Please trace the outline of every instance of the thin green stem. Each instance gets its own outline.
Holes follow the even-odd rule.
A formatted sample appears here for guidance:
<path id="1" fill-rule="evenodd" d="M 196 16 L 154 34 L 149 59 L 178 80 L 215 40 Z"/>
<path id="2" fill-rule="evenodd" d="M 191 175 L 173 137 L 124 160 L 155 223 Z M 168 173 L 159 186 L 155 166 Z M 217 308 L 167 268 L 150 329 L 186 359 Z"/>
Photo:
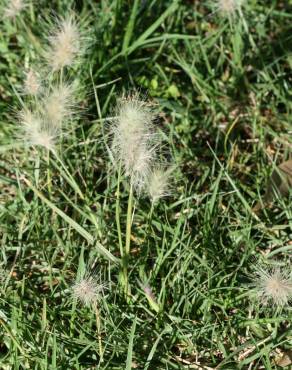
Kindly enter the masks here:
<path id="1" fill-rule="evenodd" d="M 128 274 L 128 266 L 130 254 L 130 248 L 131 234 L 132 224 L 133 202 L 133 187 L 131 183 L 128 201 L 127 213 L 126 228 L 126 238 L 124 252 L 122 259 L 122 271 L 123 275 L 124 291 L 127 299 L 128 299 L 130 294 Z"/>
<path id="2" fill-rule="evenodd" d="M 46 158 L 47 162 L 47 177 L 48 191 L 50 195 L 52 191 L 51 181 L 51 177 L 50 162 L 50 152 L 48 149 Z"/>
<path id="3" fill-rule="evenodd" d="M 133 201 L 133 187 L 131 183 L 129 196 L 128 200 L 127 217 L 126 232 L 126 236 L 125 253 L 128 257 L 130 253 L 130 243 L 131 235 L 132 219 Z"/>
<path id="4" fill-rule="evenodd" d="M 252 35 L 250 31 L 249 33 L 249 28 L 244 16 L 243 12 L 242 11 L 241 7 L 239 7 L 239 11 L 240 17 L 242 21 L 244 29 L 246 33 L 246 35 L 248 35 L 249 40 L 253 49 L 256 49 L 256 45 Z"/>
<path id="5" fill-rule="evenodd" d="M 116 197 L 116 202 L 115 213 L 116 221 L 118 236 L 119 245 L 121 258 L 122 258 L 124 254 L 123 251 L 123 246 L 121 230 L 120 217 L 120 190 L 121 172 L 121 164 L 119 167 L 117 184 Z"/>
<path id="6" fill-rule="evenodd" d="M 99 310 L 96 304 L 95 311 L 96 322 L 97 334 L 99 350 L 99 355 L 100 359 L 99 362 L 102 363 L 103 361 L 103 349 L 102 345 L 101 330 L 101 320 Z"/>

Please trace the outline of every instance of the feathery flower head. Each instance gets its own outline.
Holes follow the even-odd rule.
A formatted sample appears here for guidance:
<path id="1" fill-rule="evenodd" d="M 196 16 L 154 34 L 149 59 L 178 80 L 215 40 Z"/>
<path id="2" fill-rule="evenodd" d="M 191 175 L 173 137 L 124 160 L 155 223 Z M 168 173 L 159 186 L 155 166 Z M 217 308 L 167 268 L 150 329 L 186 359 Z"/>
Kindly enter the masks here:
<path id="1" fill-rule="evenodd" d="M 40 146 L 45 148 L 48 150 L 53 150 L 55 145 L 55 141 L 58 135 L 57 129 L 51 125 L 47 123 L 39 113 L 33 113 L 30 109 L 24 108 L 19 114 L 19 121 L 21 125 L 22 131 L 22 139 L 26 141 L 29 145 L 36 146 Z"/>
<path id="2" fill-rule="evenodd" d="M 63 85 L 53 87 L 51 91 L 44 97 L 43 101 L 43 105 L 46 116 L 49 122 L 53 125 L 57 127 L 61 127 L 64 120 L 69 117 L 73 114 L 74 94 L 74 89 L 72 85 L 62 84 Z"/>
<path id="3" fill-rule="evenodd" d="M 6 6 L 4 9 L 4 17 L 9 18 L 15 18 L 26 6 L 25 2 L 22 0 L 12 0 L 8 1 Z"/>
<path id="4" fill-rule="evenodd" d="M 76 21 L 72 15 L 66 18 L 60 18 L 56 23 L 56 29 L 49 37 L 49 48 L 47 51 L 47 59 L 49 64 L 53 71 L 58 71 L 65 67 L 71 66 L 75 62 L 75 58 L 80 54 L 81 46 L 81 35 Z"/>
<path id="5" fill-rule="evenodd" d="M 171 176 L 172 168 L 170 168 L 166 169 L 161 167 L 159 168 L 154 168 L 151 172 L 149 176 L 148 185 L 148 193 L 153 203 L 155 203 L 161 198 L 168 196 L 170 192 L 169 181 Z"/>
<path id="6" fill-rule="evenodd" d="M 151 106 L 146 101 L 141 99 L 137 93 L 119 99 L 116 111 L 117 118 L 113 125 L 112 132 L 113 139 L 112 144 L 112 151 L 114 159 L 117 163 L 121 163 L 126 176 L 130 176 L 131 183 L 137 190 L 141 190 L 145 184 L 150 171 L 151 165 L 156 153 L 157 140 L 157 136 L 154 130 L 153 122 L 155 115 Z"/>
<path id="7" fill-rule="evenodd" d="M 230 14 L 234 14 L 236 10 L 238 10 L 242 4 L 243 0 L 217 0 L 217 7 L 220 12 L 227 15 Z"/>
<path id="8" fill-rule="evenodd" d="M 86 306 L 95 306 L 102 297 L 103 293 L 106 288 L 106 284 L 101 283 L 100 279 L 98 279 L 96 275 L 92 275 L 88 274 L 90 275 L 86 275 L 82 278 L 77 279 L 75 283 L 73 284 L 72 289 L 72 296 Z"/>
<path id="9" fill-rule="evenodd" d="M 41 84 L 39 78 L 39 77 L 35 71 L 31 69 L 26 72 L 26 74 L 24 84 L 24 89 L 23 89 L 25 94 L 35 96 L 38 94 L 41 88 Z"/>
<path id="10" fill-rule="evenodd" d="M 251 285 L 252 285 L 259 299 L 262 304 L 266 305 L 270 303 L 279 306 L 285 306 L 291 300 L 292 296 L 292 279 L 291 272 L 285 269 L 278 267 L 267 267 L 265 268 L 258 264 L 257 263 L 255 270 L 254 277 L 253 275 L 254 281 Z"/>

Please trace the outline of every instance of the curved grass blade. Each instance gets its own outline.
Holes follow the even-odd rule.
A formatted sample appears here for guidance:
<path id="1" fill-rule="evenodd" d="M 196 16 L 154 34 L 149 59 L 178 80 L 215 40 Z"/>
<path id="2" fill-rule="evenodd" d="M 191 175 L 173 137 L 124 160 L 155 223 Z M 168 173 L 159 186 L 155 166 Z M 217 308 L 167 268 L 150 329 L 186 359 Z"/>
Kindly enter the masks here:
<path id="1" fill-rule="evenodd" d="M 30 181 L 25 178 L 23 178 L 23 180 L 30 189 L 45 203 L 55 212 L 62 218 L 74 229 L 82 236 L 86 239 L 89 244 L 93 244 L 94 242 L 94 237 L 75 221 L 67 215 L 50 201 L 37 189 L 32 185 Z M 119 263 L 119 259 L 112 255 L 112 253 L 105 248 L 101 243 L 96 241 L 95 245 L 99 252 L 101 254 L 106 258 L 111 261 L 115 263 Z"/>

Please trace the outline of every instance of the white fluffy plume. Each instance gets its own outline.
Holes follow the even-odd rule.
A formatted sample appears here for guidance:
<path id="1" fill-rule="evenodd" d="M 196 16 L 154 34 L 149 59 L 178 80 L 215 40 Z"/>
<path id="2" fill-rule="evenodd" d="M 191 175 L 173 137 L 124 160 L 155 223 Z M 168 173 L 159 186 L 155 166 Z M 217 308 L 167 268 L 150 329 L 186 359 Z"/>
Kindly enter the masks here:
<path id="1" fill-rule="evenodd" d="M 258 263 L 255 265 L 255 269 L 253 277 L 253 282 L 250 284 L 255 292 L 259 300 L 263 305 L 272 304 L 276 306 L 284 306 L 288 304 L 292 297 L 292 282 L 291 269 L 276 267 L 264 267 Z"/>
<path id="2" fill-rule="evenodd" d="M 53 126 L 48 123 L 40 113 L 33 113 L 30 109 L 24 108 L 19 114 L 19 120 L 21 127 L 21 139 L 30 145 L 35 146 L 40 146 L 45 148 L 48 150 L 54 150 L 55 142 L 60 132 Z"/>
<path id="3" fill-rule="evenodd" d="M 27 71 L 25 77 L 23 90 L 25 94 L 34 96 L 38 95 L 41 89 L 41 84 L 39 76 L 34 70 L 31 69 Z"/>
<path id="4" fill-rule="evenodd" d="M 217 0 L 217 8 L 219 11 L 221 13 L 225 15 L 230 15 L 234 14 L 236 10 L 237 10 L 241 7 L 243 0 Z"/>
<path id="5" fill-rule="evenodd" d="M 151 106 L 136 93 L 119 99 L 116 111 L 117 118 L 113 124 L 112 131 L 113 140 L 112 141 L 112 154 L 117 166 L 121 164 L 126 176 L 130 177 L 131 184 L 139 191 L 146 185 L 153 161 L 155 159 L 157 143 L 157 135 L 154 130 L 153 122 L 155 115 Z"/>
<path id="6" fill-rule="evenodd" d="M 71 85 L 65 84 L 51 86 L 48 91 L 36 96 L 33 105 L 34 109 L 32 110 L 25 107 L 18 115 L 18 119 L 20 124 L 20 139 L 33 146 L 42 146 L 49 150 L 53 150 L 55 146 L 57 139 L 65 134 L 66 130 L 66 122 L 74 114 L 74 89 Z"/>
<path id="7" fill-rule="evenodd" d="M 48 121 L 53 125 L 57 127 L 61 127 L 66 119 L 73 115 L 74 111 L 74 89 L 72 85 L 66 84 L 61 84 L 52 87 L 50 91 L 44 96 L 43 101 L 43 109 Z"/>
<path id="8" fill-rule="evenodd" d="M 99 280 L 95 274 L 88 274 L 83 277 L 76 280 L 72 287 L 72 296 L 86 306 L 95 306 L 102 297 L 103 293 L 106 288 L 106 284 L 101 283 L 100 278 Z"/>
<path id="9" fill-rule="evenodd" d="M 66 18 L 61 18 L 56 21 L 56 27 L 49 37 L 49 47 L 46 54 L 46 57 L 49 65 L 53 71 L 58 71 L 65 67 L 68 67 L 73 65 L 78 55 L 80 55 L 82 48 L 82 44 L 80 31 L 77 23 L 73 16 L 70 16 Z"/>
<path id="10" fill-rule="evenodd" d="M 9 0 L 4 8 L 4 17 L 9 18 L 14 18 L 19 15 L 19 14 L 26 6 L 26 5 L 25 1 L 21 0 Z"/>
<path id="11" fill-rule="evenodd" d="M 161 198 L 168 196 L 170 193 L 170 179 L 173 168 L 167 168 L 159 167 L 151 170 L 151 172 L 149 176 L 147 189 L 150 197 L 153 203 L 155 203 Z"/>

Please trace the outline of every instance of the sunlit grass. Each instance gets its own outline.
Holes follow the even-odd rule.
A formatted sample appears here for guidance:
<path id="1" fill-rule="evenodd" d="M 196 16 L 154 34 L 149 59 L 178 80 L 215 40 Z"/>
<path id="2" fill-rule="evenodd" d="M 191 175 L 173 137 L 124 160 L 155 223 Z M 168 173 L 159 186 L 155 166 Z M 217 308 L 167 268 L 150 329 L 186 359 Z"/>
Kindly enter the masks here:
<path id="1" fill-rule="evenodd" d="M 232 17 L 218 12 L 218 2 L 134 1 L 132 5 L 119 0 L 94 2 L 90 0 L 76 3 L 61 0 L 50 3 L 25 1 L 26 5 L 15 18 L 0 20 L 0 226 L 1 233 L 0 368 L 7 369 L 185 369 L 189 368 L 256 369 L 280 369 L 280 358 L 288 357 L 291 346 L 291 306 L 263 305 L 249 290 L 255 257 L 279 269 L 291 270 L 291 197 L 277 196 L 273 205 L 266 205 L 256 212 L 255 205 L 264 203 L 267 180 L 277 165 L 291 157 L 291 7 L 287 2 L 245 1 Z M 153 123 L 161 141 L 158 155 L 159 175 L 151 189 L 152 201 L 146 192 L 135 193 L 125 172 L 116 162 L 112 152 L 110 132 L 117 113 L 114 108 L 119 97 L 138 91 L 154 106 L 157 116 Z M 58 86 L 76 86 L 73 104 L 66 105 L 66 128 L 50 148 L 39 148 L 19 132 L 18 112 L 47 102 L 33 95 L 28 97 L 24 84 L 30 70 L 37 72 L 44 99 Z M 48 70 L 46 43 L 50 25 L 54 24 L 52 9 L 63 19 L 74 16 L 87 47 L 73 52 L 82 60 L 53 72 Z M 95 304 L 80 304 L 80 285 L 77 296 L 71 289 L 92 273 L 99 280 L 90 285 L 90 296 L 83 295 L 81 301 Z M 45 118 L 50 121 L 60 101 L 57 97 Z M 158 193 L 161 182 L 166 188 Z M 106 285 L 101 295 L 98 287 Z"/>

